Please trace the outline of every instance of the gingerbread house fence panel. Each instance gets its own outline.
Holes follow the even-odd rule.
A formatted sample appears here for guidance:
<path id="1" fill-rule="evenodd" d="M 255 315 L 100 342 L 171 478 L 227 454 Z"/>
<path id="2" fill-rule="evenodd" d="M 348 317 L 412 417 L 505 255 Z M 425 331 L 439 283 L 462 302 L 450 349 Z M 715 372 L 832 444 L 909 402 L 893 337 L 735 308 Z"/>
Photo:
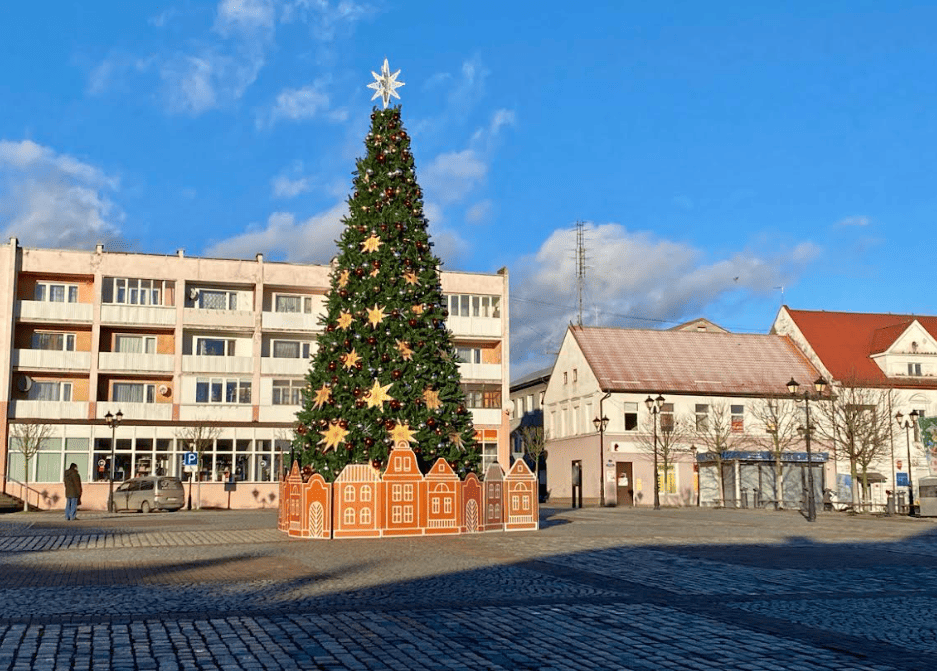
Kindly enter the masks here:
<path id="1" fill-rule="evenodd" d="M 334 504 L 332 520 L 333 538 L 366 537 L 381 536 L 381 514 L 382 484 L 379 472 L 369 464 L 348 464 L 332 484 Z"/>
<path id="2" fill-rule="evenodd" d="M 288 527 L 287 531 L 288 535 L 300 537 L 303 536 L 303 520 L 304 516 L 303 507 L 303 482 L 298 463 L 294 462 L 290 472 L 286 479 L 286 502 L 288 509 Z"/>
<path id="3" fill-rule="evenodd" d="M 413 450 L 405 442 L 398 442 L 388 457 L 388 465 L 382 477 L 384 488 L 384 503 L 383 536 L 399 536 L 420 535 L 424 533 L 425 521 L 425 483 Z"/>
<path id="4" fill-rule="evenodd" d="M 483 496 L 482 491 L 482 484 L 474 473 L 469 473 L 462 484 L 461 489 L 462 516 L 461 531 L 465 533 L 476 533 L 483 530 L 484 520 L 481 512 Z"/>
<path id="5" fill-rule="evenodd" d="M 332 534 L 331 523 L 331 485 L 325 482 L 324 478 L 319 474 L 313 474 L 304 485 L 304 509 L 305 513 L 304 526 L 304 535 L 309 538 L 322 539 L 330 539 Z"/>
<path id="6" fill-rule="evenodd" d="M 459 514 L 460 510 L 459 501 L 459 491 L 461 483 L 458 477 L 445 459 L 440 458 L 434 464 L 425 477 L 427 492 L 427 515 L 426 534 L 446 534 L 459 533 L 460 529 Z"/>
<path id="7" fill-rule="evenodd" d="M 483 501 L 484 531 L 500 531 L 504 530 L 503 489 L 504 473 L 499 463 L 495 462 L 487 469 L 483 486 L 484 499 Z"/>
<path id="8" fill-rule="evenodd" d="M 539 523 L 539 508 L 537 478 L 523 460 L 517 459 L 504 479 L 504 501 L 506 510 L 505 521 L 505 531 L 538 529 Z"/>

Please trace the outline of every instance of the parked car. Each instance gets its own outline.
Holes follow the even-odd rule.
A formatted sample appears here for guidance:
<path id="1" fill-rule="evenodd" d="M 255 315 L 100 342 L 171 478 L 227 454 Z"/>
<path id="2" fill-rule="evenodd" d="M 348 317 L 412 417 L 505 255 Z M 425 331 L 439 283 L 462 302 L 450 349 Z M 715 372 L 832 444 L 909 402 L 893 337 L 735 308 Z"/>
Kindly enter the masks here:
<path id="1" fill-rule="evenodd" d="M 174 511 L 181 509 L 185 502 L 184 490 L 181 482 L 177 477 L 159 476 L 143 476 L 124 481 L 113 493 L 114 510 L 134 510 L 147 513 L 153 510 L 161 510 Z"/>

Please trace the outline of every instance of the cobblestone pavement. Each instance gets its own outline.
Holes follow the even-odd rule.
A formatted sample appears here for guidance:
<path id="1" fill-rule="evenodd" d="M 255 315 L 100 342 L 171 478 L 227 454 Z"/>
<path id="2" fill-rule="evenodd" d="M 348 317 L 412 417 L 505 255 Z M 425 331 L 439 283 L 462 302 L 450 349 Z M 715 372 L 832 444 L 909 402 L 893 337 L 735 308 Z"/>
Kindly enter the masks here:
<path id="1" fill-rule="evenodd" d="M 65 522 L 60 512 L 0 515 L 0 670 L 168 669 L 742 669 L 754 671 L 788 669 L 937 669 L 937 520 L 826 514 L 810 525 L 798 513 L 781 511 L 584 509 L 543 511 L 543 529 L 537 532 L 405 539 L 324 541 L 294 540 L 277 531 L 274 511 L 207 511 L 152 515 L 84 513 L 77 522 Z"/>

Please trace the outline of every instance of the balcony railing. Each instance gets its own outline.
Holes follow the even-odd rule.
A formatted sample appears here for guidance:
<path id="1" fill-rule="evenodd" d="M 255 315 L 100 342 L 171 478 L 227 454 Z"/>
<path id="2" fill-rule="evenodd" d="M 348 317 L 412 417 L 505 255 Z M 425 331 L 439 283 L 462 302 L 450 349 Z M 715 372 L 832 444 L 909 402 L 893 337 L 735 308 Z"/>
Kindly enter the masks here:
<path id="1" fill-rule="evenodd" d="M 160 372 L 172 372 L 174 368 L 174 356 L 170 354 L 153 354 L 135 353 L 103 352 L 99 355 L 99 369 L 103 371 Z"/>
<path id="2" fill-rule="evenodd" d="M 13 351 L 12 366 L 30 369 L 76 370 L 86 371 L 90 369 L 91 356 L 89 352 L 50 350 L 17 349 Z"/>
<path id="3" fill-rule="evenodd" d="M 97 402 L 96 411 L 99 419 L 103 419 L 108 412 L 115 412 L 119 409 L 123 415 L 124 424 L 145 420 L 168 421 L 172 419 L 172 403 L 130 403 L 107 400 Z"/>
<path id="4" fill-rule="evenodd" d="M 14 400 L 10 402 L 11 408 L 10 417 L 19 418 L 64 419 L 88 419 L 89 402 L 63 401 L 23 400 Z"/>
<path id="5" fill-rule="evenodd" d="M 321 331 L 322 328 L 319 322 L 322 315 L 326 313 L 323 306 L 308 314 L 296 313 L 264 312 L 262 315 L 262 329 L 267 330 L 304 331 Z"/>
<path id="6" fill-rule="evenodd" d="M 494 337 L 500 337 L 502 334 L 502 324 L 500 318 L 484 317 L 463 317 L 450 315 L 446 322 L 448 328 L 457 336 Z"/>
<path id="7" fill-rule="evenodd" d="M 221 356 L 199 355 L 185 355 L 183 359 L 183 371 L 189 373 L 248 374 L 253 373 L 253 357 Z"/>
<path id="8" fill-rule="evenodd" d="M 93 305 L 88 303 L 68 303 L 24 300 L 17 302 L 17 317 L 21 320 L 64 323 L 90 323 L 93 318 Z"/>
<path id="9" fill-rule="evenodd" d="M 105 324 L 138 325 L 174 325 L 176 320 L 176 307 L 152 306 L 120 305 L 105 304 L 101 306 L 101 322 Z"/>
<path id="10" fill-rule="evenodd" d="M 309 371 L 311 363 L 307 360 L 298 358 L 263 358 L 261 361 L 261 372 L 264 374 L 293 376 L 304 375 Z"/>
<path id="11" fill-rule="evenodd" d="M 222 404 L 194 404 L 194 405 L 181 405 L 179 417 L 180 421 L 208 421 L 251 422 L 253 418 L 253 409 L 251 405 Z"/>
<path id="12" fill-rule="evenodd" d="M 502 376 L 502 369 L 501 364 L 488 364 L 460 363 L 459 366 L 460 373 L 463 380 L 496 380 L 500 381 Z"/>
<path id="13" fill-rule="evenodd" d="M 250 311 L 185 308 L 183 319 L 185 326 L 200 326 L 221 328 L 250 329 L 254 328 L 254 312 Z"/>

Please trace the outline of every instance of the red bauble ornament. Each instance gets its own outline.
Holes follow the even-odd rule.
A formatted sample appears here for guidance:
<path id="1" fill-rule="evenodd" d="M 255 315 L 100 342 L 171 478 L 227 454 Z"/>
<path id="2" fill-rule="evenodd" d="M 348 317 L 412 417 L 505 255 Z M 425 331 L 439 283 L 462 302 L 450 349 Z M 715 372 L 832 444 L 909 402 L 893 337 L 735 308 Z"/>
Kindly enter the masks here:
<path id="1" fill-rule="evenodd" d="M 367 339 L 367 343 L 372 346 L 376 344 L 376 340 L 377 339 L 370 335 Z"/>
<path id="2" fill-rule="evenodd" d="M 396 425 L 395 421 L 393 420 L 387 420 L 384 425 L 387 430 L 389 431 L 394 429 Z"/>
<path id="3" fill-rule="evenodd" d="M 333 361 L 328 363 L 328 370 L 331 371 L 335 371 L 337 367 L 335 362 Z"/>
<path id="4" fill-rule="evenodd" d="M 340 420 L 339 422 L 339 426 L 343 429 L 347 429 L 348 428 L 348 424 L 347 420 Z"/>
<path id="5" fill-rule="evenodd" d="M 428 426 L 431 428 L 435 426 L 436 424 L 436 420 L 431 417 L 426 420 L 427 427 Z"/>
<path id="6" fill-rule="evenodd" d="M 396 380 L 398 380 L 401 378 L 402 374 L 400 370 L 396 370 L 392 371 L 392 378 Z"/>
<path id="7" fill-rule="evenodd" d="M 417 320 L 412 318 L 408 320 L 408 324 L 411 328 L 416 326 L 417 324 Z"/>
<path id="8" fill-rule="evenodd" d="M 380 461 L 375 459 L 371 463 L 372 467 L 379 470 L 381 466 L 381 462 Z"/>
<path id="9" fill-rule="evenodd" d="M 386 158 L 384 154 L 382 153 L 381 153 L 376 156 L 378 162 L 382 164 L 385 162 Z"/>

